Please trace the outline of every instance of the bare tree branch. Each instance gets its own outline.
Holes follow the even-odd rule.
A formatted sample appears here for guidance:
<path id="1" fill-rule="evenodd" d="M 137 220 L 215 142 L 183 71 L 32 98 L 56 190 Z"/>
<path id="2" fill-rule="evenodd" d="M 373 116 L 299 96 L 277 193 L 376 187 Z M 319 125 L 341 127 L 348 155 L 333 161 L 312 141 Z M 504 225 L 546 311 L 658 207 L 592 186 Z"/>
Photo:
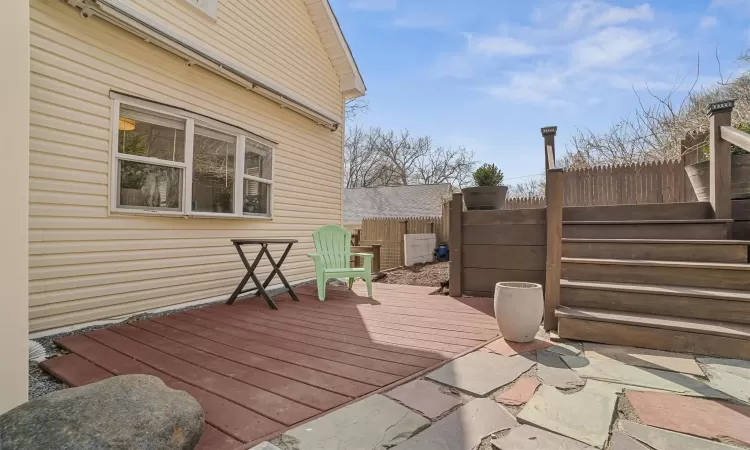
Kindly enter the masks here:
<path id="1" fill-rule="evenodd" d="M 436 146 L 430 137 L 412 137 L 407 129 L 400 132 L 375 128 L 366 131 L 359 127 L 353 127 L 347 134 L 345 141 L 345 186 L 349 188 L 379 186 L 448 183 L 458 187 L 466 186 L 470 182 L 472 173 L 476 165 L 473 152 L 463 147 L 455 148 Z"/>
<path id="2" fill-rule="evenodd" d="M 665 96 L 657 95 L 647 84 L 646 91 L 652 100 L 648 106 L 637 90 L 632 88 L 639 105 L 632 115 L 621 119 L 603 133 L 595 133 L 587 129 L 577 129 L 567 146 L 567 154 L 560 159 L 563 166 L 571 168 L 581 168 L 612 164 L 631 164 L 674 159 L 681 157 L 681 142 L 688 133 L 703 132 L 708 128 L 708 118 L 705 113 L 707 104 L 729 98 L 737 99 L 733 114 L 733 122 L 748 122 L 750 118 L 750 71 L 746 71 L 734 79 L 724 78 L 719 66 L 721 81 L 714 86 L 697 90 L 701 67 L 699 57 L 693 84 L 684 95 L 678 95 L 685 80 L 672 87 Z M 740 59 L 750 62 L 750 50 Z M 718 47 L 716 54 L 718 62 Z"/>
<path id="3" fill-rule="evenodd" d="M 349 99 L 345 101 L 345 118 L 348 120 L 352 120 L 356 118 L 360 113 L 365 113 L 369 111 L 369 102 L 362 98 L 357 98 L 353 99 Z"/>

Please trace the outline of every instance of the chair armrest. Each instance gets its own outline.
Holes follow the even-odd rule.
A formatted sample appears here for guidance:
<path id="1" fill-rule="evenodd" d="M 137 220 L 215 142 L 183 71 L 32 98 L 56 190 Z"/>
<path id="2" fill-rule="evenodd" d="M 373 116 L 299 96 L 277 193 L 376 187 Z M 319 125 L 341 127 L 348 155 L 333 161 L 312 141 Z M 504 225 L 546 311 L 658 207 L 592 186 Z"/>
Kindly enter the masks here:
<path id="1" fill-rule="evenodd" d="M 375 256 L 371 253 L 350 253 L 351 256 L 355 256 L 367 258 L 372 258 Z"/>

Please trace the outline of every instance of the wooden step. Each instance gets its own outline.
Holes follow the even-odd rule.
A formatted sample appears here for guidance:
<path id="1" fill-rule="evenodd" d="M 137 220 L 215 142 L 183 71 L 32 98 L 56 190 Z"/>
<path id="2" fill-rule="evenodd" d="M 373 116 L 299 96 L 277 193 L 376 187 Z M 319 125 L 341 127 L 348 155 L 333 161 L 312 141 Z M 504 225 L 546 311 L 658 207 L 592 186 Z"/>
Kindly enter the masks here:
<path id="1" fill-rule="evenodd" d="M 628 220 L 669 220 L 710 219 L 714 218 L 713 211 L 709 202 L 688 202 L 684 203 L 652 204 L 642 204 L 572 207 L 565 207 L 563 213 L 563 220 L 568 221 Z"/>
<path id="2" fill-rule="evenodd" d="M 748 248 L 750 242 L 746 241 L 716 240 L 684 240 L 662 239 L 601 239 L 563 238 L 563 256 L 575 258 L 597 258 L 686 261 L 705 262 L 748 263 Z"/>
<path id="3" fill-rule="evenodd" d="M 679 318 L 639 313 L 618 312 L 597 309 L 561 306 L 554 312 L 559 321 L 558 335 L 563 338 L 617 345 L 630 346 L 721 357 L 750 359 L 750 326 L 741 324 L 695 319 Z"/>
<path id="4" fill-rule="evenodd" d="M 643 313 L 750 324 L 750 292 L 733 290 L 662 285 L 652 285 L 606 282 L 561 280 L 561 305 L 573 307 L 593 308 L 605 310 Z"/>
<path id="5" fill-rule="evenodd" d="M 716 288 L 750 291 L 750 264 L 741 264 L 665 261 L 610 259 L 576 258 L 562 257 L 562 278 L 567 280 L 586 281 L 595 281 L 682 286 Z"/>
<path id="6" fill-rule="evenodd" d="M 690 240 L 723 240 L 728 239 L 732 221 L 721 219 L 703 219 L 699 220 L 617 220 L 595 221 L 563 221 L 563 238 L 606 239 L 667 239 Z"/>

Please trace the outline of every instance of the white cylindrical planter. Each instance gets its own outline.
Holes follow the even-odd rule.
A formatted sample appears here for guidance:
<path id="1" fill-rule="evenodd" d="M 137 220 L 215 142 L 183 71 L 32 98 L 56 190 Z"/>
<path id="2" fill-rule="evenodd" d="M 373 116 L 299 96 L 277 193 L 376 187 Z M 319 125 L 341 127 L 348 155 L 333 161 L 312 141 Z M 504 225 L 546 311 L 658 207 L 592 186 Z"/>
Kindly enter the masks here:
<path id="1" fill-rule="evenodd" d="M 542 286 L 534 283 L 518 282 L 498 282 L 495 287 L 494 306 L 496 318 L 500 332 L 506 340 L 516 342 L 528 342 L 533 341 L 541 323 L 544 309 L 544 303 Z"/>

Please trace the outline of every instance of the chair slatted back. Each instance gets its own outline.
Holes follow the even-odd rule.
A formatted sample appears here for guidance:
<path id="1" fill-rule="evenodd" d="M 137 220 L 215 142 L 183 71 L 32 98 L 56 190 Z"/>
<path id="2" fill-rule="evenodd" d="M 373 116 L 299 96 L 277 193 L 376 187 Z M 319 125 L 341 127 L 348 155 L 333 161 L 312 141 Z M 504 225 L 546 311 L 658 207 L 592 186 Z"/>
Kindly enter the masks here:
<path id="1" fill-rule="evenodd" d="M 348 255 L 351 249 L 351 232 L 342 227 L 335 225 L 326 225 L 315 231 L 312 235 L 317 254 L 321 254 L 327 269 L 350 268 L 350 263 Z"/>

